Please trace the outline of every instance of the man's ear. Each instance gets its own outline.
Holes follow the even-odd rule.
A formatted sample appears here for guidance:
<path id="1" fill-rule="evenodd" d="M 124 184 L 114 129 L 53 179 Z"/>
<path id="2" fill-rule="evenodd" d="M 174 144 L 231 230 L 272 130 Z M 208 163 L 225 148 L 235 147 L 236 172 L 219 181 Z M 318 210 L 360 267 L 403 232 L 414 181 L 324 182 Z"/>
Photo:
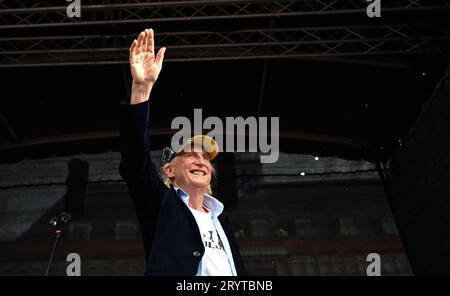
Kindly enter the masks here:
<path id="1" fill-rule="evenodd" d="M 163 170 L 167 177 L 172 178 L 174 177 L 174 170 L 172 166 L 173 165 L 167 164 L 163 167 Z"/>

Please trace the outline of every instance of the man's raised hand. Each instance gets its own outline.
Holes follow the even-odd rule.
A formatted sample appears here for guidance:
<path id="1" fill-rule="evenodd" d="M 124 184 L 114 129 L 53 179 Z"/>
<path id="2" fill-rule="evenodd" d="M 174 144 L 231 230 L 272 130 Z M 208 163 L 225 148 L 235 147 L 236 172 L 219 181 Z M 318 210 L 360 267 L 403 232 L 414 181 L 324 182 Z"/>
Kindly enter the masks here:
<path id="1" fill-rule="evenodd" d="M 130 61 L 132 77 L 138 83 L 144 82 L 149 83 L 153 83 L 156 81 L 161 70 L 165 52 L 165 48 L 160 49 L 155 58 L 154 49 L 154 33 L 152 29 L 146 29 L 140 33 L 137 40 L 134 40 L 130 48 Z"/>
<path id="2" fill-rule="evenodd" d="M 161 48 L 155 57 L 154 48 L 154 33 L 152 29 L 146 29 L 139 34 L 138 38 L 134 40 L 130 48 L 130 65 L 133 82 L 131 99 L 131 103 L 138 103 L 147 100 L 150 94 L 151 89 L 155 81 L 157 80 L 162 68 L 163 61 L 166 48 Z"/>

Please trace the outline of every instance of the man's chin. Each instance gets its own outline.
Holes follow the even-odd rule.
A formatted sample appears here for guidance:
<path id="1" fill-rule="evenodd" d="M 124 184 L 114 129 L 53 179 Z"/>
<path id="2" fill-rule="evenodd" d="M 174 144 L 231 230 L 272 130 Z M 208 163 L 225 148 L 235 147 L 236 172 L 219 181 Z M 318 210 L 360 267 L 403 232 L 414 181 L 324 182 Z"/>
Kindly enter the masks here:
<path id="1" fill-rule="evenodd" d="M 192 181 L 191 184 L 197 188 L 202 189 L 208 189 L 209 184 L 208 182 L 204 182 Z"/>
<path id="2" fill-rule="evenodd" d="M 195 184 L 196 187 L 202 189 L 206 189 L 204 190 L 208 189 L 208 184 L 204 185 L 206 184 Z"/>

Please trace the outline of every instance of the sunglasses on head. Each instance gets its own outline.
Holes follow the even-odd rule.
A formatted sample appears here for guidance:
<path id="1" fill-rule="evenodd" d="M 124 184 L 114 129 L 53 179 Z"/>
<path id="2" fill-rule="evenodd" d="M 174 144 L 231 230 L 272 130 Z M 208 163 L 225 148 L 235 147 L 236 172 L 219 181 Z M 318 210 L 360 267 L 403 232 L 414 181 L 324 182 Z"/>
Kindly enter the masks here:
<path id="1" fill-rule="evenodd" d="M 176 152 L 172 149 L 168 147 L 165 147 L 162 152 L 160 163 L 161 163 L 161 166 L 163 166 L 166 164 L 171 162 L 176 155 Z"/>

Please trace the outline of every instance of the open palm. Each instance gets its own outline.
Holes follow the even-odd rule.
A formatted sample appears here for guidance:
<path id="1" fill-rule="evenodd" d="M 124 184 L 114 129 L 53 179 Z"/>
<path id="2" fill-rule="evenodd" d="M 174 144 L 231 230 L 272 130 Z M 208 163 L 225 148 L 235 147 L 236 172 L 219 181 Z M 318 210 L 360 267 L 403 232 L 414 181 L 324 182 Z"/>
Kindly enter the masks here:
<path id="1" fill-rule="evenodd" d="M 163 59 L 164 59 L 165 48 L 160 49 L 155 58 L 154 49 L 154 33 L 152 29 L 147 29 L 140 33 L 138 39 L 134 40 L 130 48 L 130 62 L 131 72 L 134 82 L 147 84 L 150 83 L 154 83 L 157 79 L 162 68 Z"/>

